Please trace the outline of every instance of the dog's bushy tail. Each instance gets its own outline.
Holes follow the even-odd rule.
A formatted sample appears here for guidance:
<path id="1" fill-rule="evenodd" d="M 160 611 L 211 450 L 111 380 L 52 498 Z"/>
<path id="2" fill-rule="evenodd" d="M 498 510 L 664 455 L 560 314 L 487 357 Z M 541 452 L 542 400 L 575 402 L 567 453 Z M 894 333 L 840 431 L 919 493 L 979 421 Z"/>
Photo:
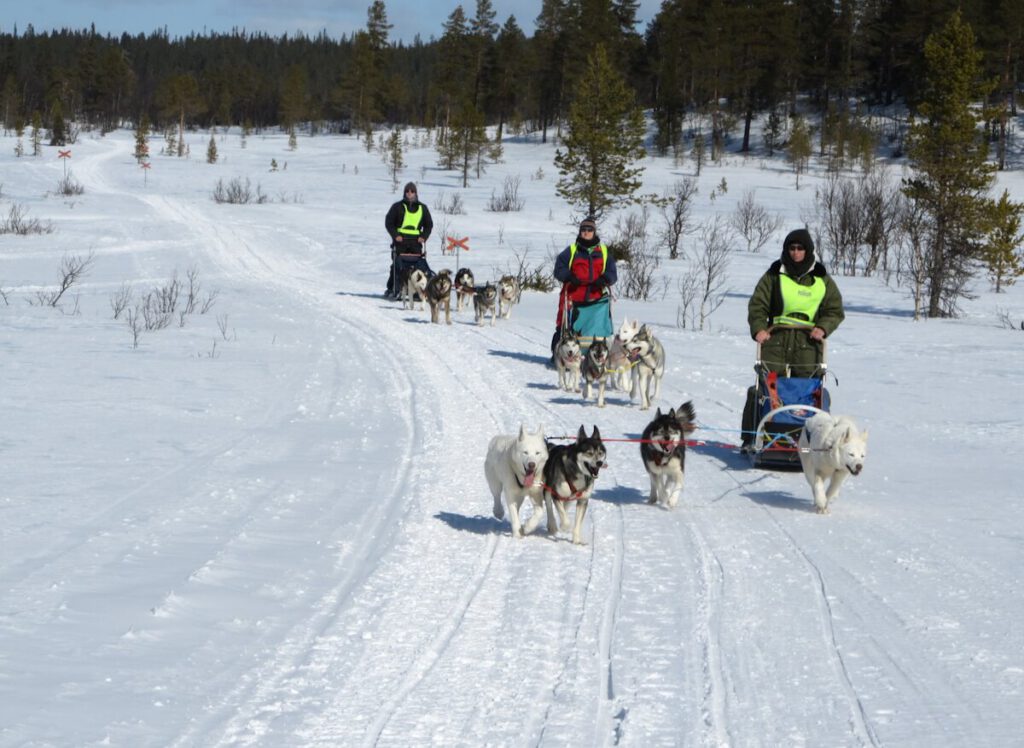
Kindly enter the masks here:
<path id="1" fill-rule="evenodd" d="M 678 421 L 684 433 L 690 433 L 696 430 L 696 415 L 692 401 L 688 401 L 677 408 L 675 412 L 677 421 Z"/>

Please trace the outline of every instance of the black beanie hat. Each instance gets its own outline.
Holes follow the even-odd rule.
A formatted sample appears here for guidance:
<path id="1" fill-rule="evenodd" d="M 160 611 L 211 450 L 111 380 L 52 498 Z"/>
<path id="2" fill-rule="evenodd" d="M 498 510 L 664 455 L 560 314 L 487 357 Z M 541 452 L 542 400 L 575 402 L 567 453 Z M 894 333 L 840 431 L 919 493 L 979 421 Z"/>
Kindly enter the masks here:
<path id="1" fill-rule="evenodd" d="M 409 182 L 404 186 L 403 195 L 407 192 L 411 191 L 415 193 L 419 193 L 418 192 L 417 188 L 414 182 Z"/>
<path id="2" fill-rule="evenodd" d="M 815 261 L 813 240 L 808 230 L 802 228 L 790 232 L 786 237 L 783 244 L 781 259 L 788 275 L 792 277 L 800 277 L 810 270 Z M 798 263 L 793 260 L 789 253 L 788 248 L 792 244 L 801 244 L 805 250 L 805 255 L 802 261 Z"/>
<path id="3" fill-rule="evenodd" d="M 596 221 L 592 216 L 588 216 L 582 220 L 579 226 L 579 230 L 581 231 L 585 229 L 593 229 L 596 233 Z"/>

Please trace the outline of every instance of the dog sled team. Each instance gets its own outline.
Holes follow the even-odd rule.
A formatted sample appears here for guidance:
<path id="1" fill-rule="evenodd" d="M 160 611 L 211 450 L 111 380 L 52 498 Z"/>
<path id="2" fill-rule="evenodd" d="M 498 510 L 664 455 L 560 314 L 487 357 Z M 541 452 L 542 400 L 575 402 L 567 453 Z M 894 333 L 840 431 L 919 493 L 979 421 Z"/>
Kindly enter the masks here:
<path id="1" fill-rule="evenodd" d="M 841 294 L 822 263 L 816 260 L 810 232 L 800 228 L 786 236 L 781 254 L 759 281 L 748 303 L 748 324 L 757 348 L 755 385 L 749 388 L 741 422 L 742 448 L 756 467 L 799 467 L 808 481 L 816 511 L 827 514 L 846 477 L 862 472 L 868 438 L 849 417 L 830 415 L 830 396 L 825 387 L 826 341 L 844 319 Z M 576 239 L 557 256 L 553 275 L 562 285 L 550 353 L 560 388 L 604 408 L 608 388 L 627 393 L 645 411 L 659 400 L 666 367 L 665 348 L 647 325 L 625 319 L 616 331 L 612 325 L 610 288 L 618 281 L 615 259 L 597 235 L 595 219 L 588 217 L 581 221 Z M 484 471 L 493 496 L 495 517 L 504 518 L 503 496 L 515 537 L 531 533 L 546 515 L 548 534 L 568 529 L 566 503 L 576 503 L 573 543 L 581 543 L 581 527 L 599 472 L 606 462 L 605 448 L 596 425 L 589 437 L 582 426 L 574 444 L 552 446 L 540 431 L 494 437 L 488 451 Z M 419 201 L 415 183 L 408 183 L 402 199 L 391 206 L 384 223 L 392 240 L 392 265 L 386 294 L 402 300 L 405 309 L 430 307 L 431 322 L 451 324 L 451 298 L 454 293 L 457 313 L 472 304 L 477 326 L 509 318 L 513 304 L 519 301 L 520 287 L 512 275 L 479 286 L 470 269 L 432 271 L 426 263 L 424 246 L 433 228 L 428 207 Z M 659 408 L 641 437 L 641 456 L 651 484 L 649 502 L 669 508 L 676 507 L 683 487 L 686 436 L 696 428 L 692 402 L 663 414 Z M 528 497 L 534 510 L 524 525 L 519 513 Z"/>

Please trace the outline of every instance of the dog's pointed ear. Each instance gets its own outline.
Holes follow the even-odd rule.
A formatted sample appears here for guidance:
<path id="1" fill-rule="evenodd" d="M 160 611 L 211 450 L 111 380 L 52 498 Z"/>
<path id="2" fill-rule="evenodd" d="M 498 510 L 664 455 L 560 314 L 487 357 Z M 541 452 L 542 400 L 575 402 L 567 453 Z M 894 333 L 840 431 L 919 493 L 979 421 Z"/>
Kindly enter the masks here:
<path id="1" fill-rule="evenodd" d="M 667 414 L 670 418 L 674 420 L 678 420 L 677 416 L 677 412 L 675 408 L 671 408 Z M 660 408 L 659 411 L 660 413 Z"/>
<path id="2" fill-rule="evenodd" d="M 543 441 L 544 437 L 544 428 L 542 424 L 538 424 L 538 426 L 536 432 L 535 432 L 537 436 L 539 436 Z"/>
<path id="3" fill-rule="evenodd" d="M 521 423 L 519 431 L 518 438 L 520 441 L 524 440 L 526 437 L 526 433 L 525 426 Z"/>
<path id="4" fill-rule="evenodd" d="M 869 431 L 868 430 L 864 430 L 860 435 L 861 439 L 866 443 L 868 438 Z"/>
<path id="5" fill-rule="evenodd" d="M 600 432 L 599 431 L 597 425 L 594 425 L 592 434 L 591 438 L 595 439 L 599 441 L 601 440 Z"/>
<path id="6" fill-rule="evenodd" d="M 662 418 L 662 414 L 663 415 L 659 406 L 656 410 L 656 419 Z"/>
<path id="7" fill-rule="evenodd" d="M 577 442 L 581 442 L 586 439 L 586 434 L 585 429 L 583 425 L 581 425 L 577 435 Z"/>

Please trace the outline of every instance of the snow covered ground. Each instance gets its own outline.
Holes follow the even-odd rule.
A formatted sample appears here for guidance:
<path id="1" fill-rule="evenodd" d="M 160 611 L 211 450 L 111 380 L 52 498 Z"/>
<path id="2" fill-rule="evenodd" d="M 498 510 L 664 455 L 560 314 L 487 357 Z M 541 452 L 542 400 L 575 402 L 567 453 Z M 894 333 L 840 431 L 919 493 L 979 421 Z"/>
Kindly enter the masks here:
<path id="1" fill-rule="evenodd" d="M 848 482 L 830 516 L 816 516 L 800 473 L 753 470 L 737 452 L 714 444 L 690 450 L 684 496 L 674 512 L 646 506 L 647 481 L 636 444 L 612 440 L 580 548 L 541 533 L 516 541 L 492 512 L 481 464 L 490 436 L 540 424 L 553 437 L 597 424 L 607 440 L 637 438 L 650 417 L 615 392 L 604 410 L 561 392 L 546 362 L 556 295 L 526 293 L 509 320 L 478 328 L 464 310 L 448 328 L 381 298 L 388 260 L 382 216 L 397 194 L 378 156 L 350 137 L 302 137 L 295 152 L 280 134 L 220 137 L 221 163 L 203 162 L 208 133 L 190 135 L 192 159 L 155 156 L 148 174 L 133 161 L 131 132 L 81 136 L 67 165 L 48 147 L 42 158 L 14 158 L 14 136 L 0 137 L 0 220 L 16 205 L 55 229 L 49 234 L 0 238 L 0 342 L 3 370 L 0 405 L 0 746 L 346 746 L 351 745 L 1020 746 L 1024 690 L 1024 495 L 1017 480 L 1024 415 L 1024 332 L 1001 328 L 998 315 L 1024 320 L 1023 289 L 995 296 L 981 280 L 961 319 L 913 322 L 909 296 L 875 278 L 838 278 L 849 315 L 831 345 L 833 412 L 853 415 L 872 434 L 866 471 Z M 661 407 L 693 400 L 707 441 L 734 443 L 755 350 L 745 328 L 745 300 L 789 229 L 802 224 L 820 174 L 803 177 L 798 192 L 784 162 L 732 156 L 701 174 L 695 220 L 729 214 L 746 189 L 787 220 L 778 237 L 760 255 L 738 250 L 731 259 L 728 296 L 705 332 L 679 328 L 674 281 L 663 299 L 616 302 L 615 314 L 651 323 L 668 350 Z M 575 236 L 570 210 L 555 196 L 551 146 L 506 142 L 505 160 L 465 190 L 413 137 L 401 181 L 414 180 L 434 213 L 437 235 L 469 236 L 471 250 L 457 258 L 481 280 L 497 277 L 524 252 L 530 265 L 544 263 Z M 128 283 L 135 299 L 191 271 L 214 306 L 133 341 L 127 323 L 113 318 L 111 299 Z M 26 303 L 55 288 L 62 258 L 91 255 L 94 265 L 56 308 Z M 271 199 L 263 205 L 223 205 L 210 199 L 216 181 L 247 177 Z M 524 211 L 497 215 L 483 208 L 506 175 L 521 176 Z M 645 191 L 661 191 L 693 168 L 649 160 Z M 55 195 L 65 164 L 86 190 L 78 197 Z M 467 214 L 446 217 L 436 205 L 459 193 Z M 456 266 L 434 239 L 428 257 L 433 269 Z M 1024 196 L 1024 175 L 1000 175 L 1016 200 Z M 662 272 L 675 279 L 688 265 L 664 260 Z M 724 176 L 729 192 L 709 197 Z"/>

